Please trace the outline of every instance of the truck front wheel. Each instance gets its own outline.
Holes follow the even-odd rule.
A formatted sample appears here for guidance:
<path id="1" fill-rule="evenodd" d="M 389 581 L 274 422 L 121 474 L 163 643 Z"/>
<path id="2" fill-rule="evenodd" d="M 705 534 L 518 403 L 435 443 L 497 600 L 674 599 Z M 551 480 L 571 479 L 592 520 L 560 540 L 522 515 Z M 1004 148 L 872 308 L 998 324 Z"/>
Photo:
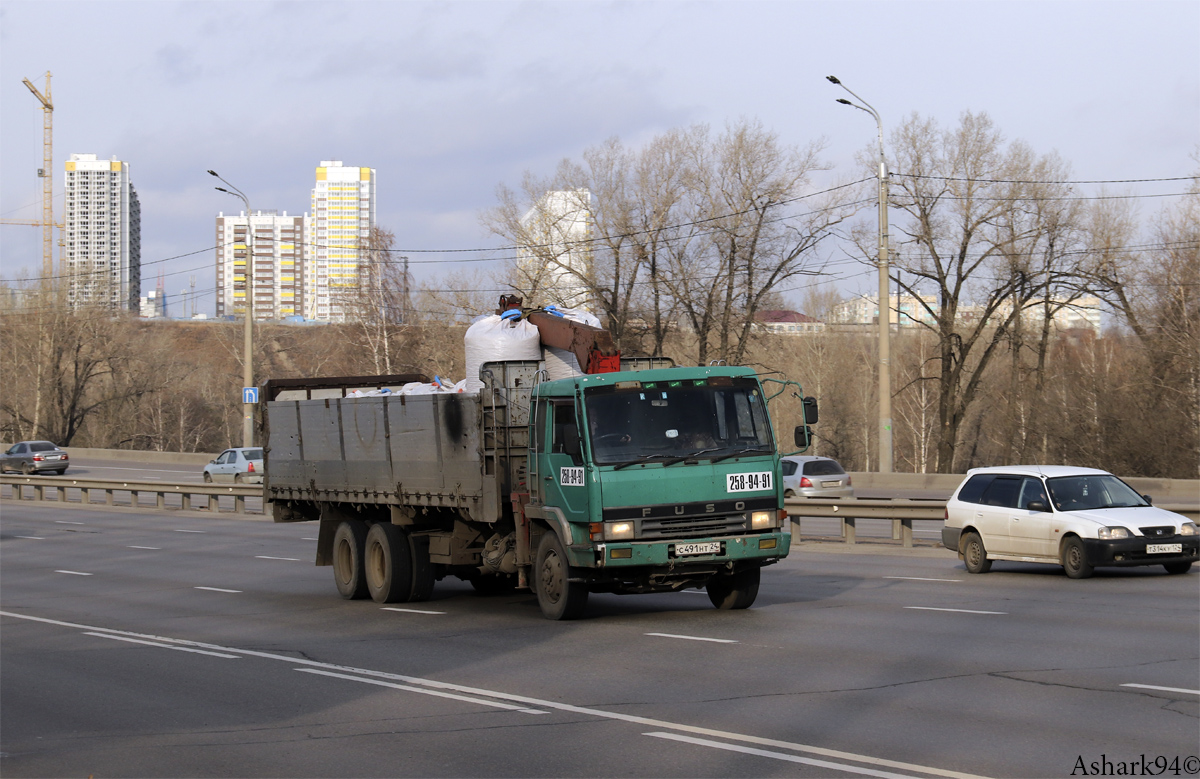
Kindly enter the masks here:
<path id="1" fill-rule="evenodd" d="M 546 618 L 554 620 L 571 620 L 580 617 L 586 607 L 588 592 L 580 582 L 570 582 L 570 571 L 567 558 L 561 542 L 553 531 L 548 531 L 542 538 L 538 548 L 535 567 L 536 592 L 540 608 Z"/>
<path id="2" fill-rule="evenodd" d="M 340 523 L 334 536 L 332 559 L 336 586 L 343 598 L 352 600 L 366 597 L 367 591 L 363 562 L 365 540 L 368 533 L 365 523 L 360 520 L 345 520 Z"/>
<path id="3" fill-rule="evenodd" d="M 364 561 L 366 585 L 372 599 L 378 603 L 391 603 L 407 601 L 412 591 L 413 571 L 409 537 L 402 529 L 389 523 L 373 524 L 366 536 Z"/>
<path id="4" fill-rule="evenodd" d="M 712 603 L 717 609 L 745 609 L 750 607 L 755 600 L 759 589 L 761 571 L 761 567 L 751 567 L 733 574 L 713 576 L 707 584 L 707 592 Z"/>

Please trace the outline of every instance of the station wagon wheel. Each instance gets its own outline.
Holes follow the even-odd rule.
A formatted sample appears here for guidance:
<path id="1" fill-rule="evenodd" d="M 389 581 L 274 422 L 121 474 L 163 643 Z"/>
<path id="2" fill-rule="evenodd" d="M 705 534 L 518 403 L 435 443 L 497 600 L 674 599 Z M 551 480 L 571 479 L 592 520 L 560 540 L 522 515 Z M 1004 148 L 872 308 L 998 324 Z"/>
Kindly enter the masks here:
<path id="1" fill-rule="evenodd" d="M 1186 574 L 1190 569 L 1192 565 L 1192 561 L 1183 561 L 1185 562 L 1180 562 L 1164 564 L 1164 568 L 1168 574 L 1175 575 Z"/>
<path id="2" fill-rule="evenodd" d="M 1091 577 L 1094 571 L 1094 567 L 1087 558 L 1086 549 L 1081 539 L 1076 536 L 1069 536 L 1064 543 L 1062 553 L 1062 564 L 1068 577 L 1074 579 L 1081 579 Z"/>
<path id="3" fill-rule="evenodd" d="M 206 472 L 203 475 L 203 481 L 206 483 L 212 483 L 212 477 L 210 473 Z"/>
<path id="4" fill-rule="evenodd" d="M 991 567 L 991 562 L 987 557 L 986 550 L 979 534 L 974 532 L 969 532 L 963 536 L 962 551 L 964 563 L 967 571 L 973 574 L 980 574 L 988 572 Z"/>

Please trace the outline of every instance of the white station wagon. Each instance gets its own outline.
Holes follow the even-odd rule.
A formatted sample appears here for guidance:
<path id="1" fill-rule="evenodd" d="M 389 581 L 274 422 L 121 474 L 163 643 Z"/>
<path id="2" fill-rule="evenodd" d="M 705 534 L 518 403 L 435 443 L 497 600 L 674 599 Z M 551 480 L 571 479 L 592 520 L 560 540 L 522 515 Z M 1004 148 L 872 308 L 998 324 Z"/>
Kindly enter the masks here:
<path id="1" fill-rule="evenodd" d="M 942 540 L 943 546 L 957 551 L 969 573 L 986 573 L 995 560 L 1061 564 L 1070 578 L 1087 578 L 1096 566 L 1137 566 L 1161 564 L 1169 574 L 1185 574 L 1197 558 L 1200 539 L 1196 525 L 1183 516 L 1152 506 L 1150 500 L 1110 473 L 1095 469 L 1064 466 L 1008 466 L 972 469 L 947 504 Z"/>

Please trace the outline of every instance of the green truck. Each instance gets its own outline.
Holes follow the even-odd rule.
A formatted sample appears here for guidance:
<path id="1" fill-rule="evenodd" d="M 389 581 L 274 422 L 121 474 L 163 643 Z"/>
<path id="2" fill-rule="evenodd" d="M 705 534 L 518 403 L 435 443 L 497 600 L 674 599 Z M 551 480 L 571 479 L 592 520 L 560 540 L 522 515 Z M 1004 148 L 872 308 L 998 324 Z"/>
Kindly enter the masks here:
<path id="1" fill-rule="evenodd" d="M 743 609 L 755 602 L 762 568 L 783 559 L 790 549 L 778 455 L 763 384 L 752 369 L 740 367 L 675 367 L 660 359 L 620 360 L 620 370 L 549 381 L 539 362 L 495 362 L 482 365 L 483 389 L 477 393 L 402 394 L 399 390 L 419 376 L 392 376 L 274 380 L 265 384 L 265 495 L 275 522 L 319 521 L 316 565 L 332 565 L 338 591 L 347 599 L 370 597 L 380 603 L 428 600 L 436 582 L 449 574 L 470 582 L 481 594 L 531 588 L 547 619 L 573 619 L 583 614 L 590 592 L 631 594 L 704 588 L 717 609 Z M 797 448 L 806 448 L 816 415 L 815 400 L 804 398 L 805 423 L 794 430 Z"/>

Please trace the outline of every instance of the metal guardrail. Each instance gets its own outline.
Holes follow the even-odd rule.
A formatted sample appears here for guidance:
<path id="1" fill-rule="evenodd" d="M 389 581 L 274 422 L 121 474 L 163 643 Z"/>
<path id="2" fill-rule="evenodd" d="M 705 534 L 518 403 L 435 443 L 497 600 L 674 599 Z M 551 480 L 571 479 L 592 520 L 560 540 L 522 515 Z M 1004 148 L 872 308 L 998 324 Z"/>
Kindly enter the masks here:
<path id="1" fill-rule="evenodd" d="M 63 476 L 26 476 L 0 475 L 0 485 L 10 485 L 12 493 L 9 499 L 48 501 L 49 488 L 54 488 L 55 498 L 51 501 L 64 506 L 117 505 L 116 495 L 129 493 L 129 507 L 136 508 L 174 509 L 167 505 L 167 495 L 179 495 L 181 510 L 203 509 L 215 514 L 220 512 L 220 496 L 233 497 L 233 513 L 259 513 L 247 511 L 246 498 L 264 498 L 263 484 L 175 484 L 118 480 L 74 479 Z M 793 498 L 784 502 L 794 527 L 800 529 L 804 518 L 839 519 L 842 537 L 847 544 L 857 544 L 857 519 L 890 521 L 892 525 L 892 540 L 900 540 L 902 547 L 913 547 L 913 520 L 943 521 L 946 501 L 938 499 L 837 499 Z M 1160 505 L 1165 509 L 1185 516 L 1194 522 L 1200 523 L 1200 505 Z M 92 501 L 91 492 L 103 492 L 103 504 Z M 68 490 L 79 490 L 79 497 L 73 500 Z M 140 496 L 153 495 L 153 506 Z M 197 496 L 204 498 L 199 505 L 192 499 Z"/>
<path id="2" fill-rule="evenodd" d="M 937 499 L 827 499 L 805 498 L 785 500 L 785 506 L 794 526 L 800 527 L 804 518 L 832 518 L 840 520 L 842 535 L 847 544 L 856 544 L 856 519 L 890 520 L 892 524 L 892 540 L 900 540 L 903 547 L 912 547 L 912 521 L 917 520 L 944 521 L 946 501 Z M 1158 507 L 1184 516 L 1193 522 L 1200 523 L 1200 506 L 1167 504 Z"/>
<path id="3" fill-rule="evenodd" d="M 132 508 L 174 509 L 175 505 L 168 505 L 167 495 L 179 495 L 181 510 L 206 510 L 214 514 L 220 512 L 220 496 L 233 497 L 233 513 L 258 513 L 247 511 L 246 498 L 263 498 L 263 484 L 176 484 L 119 480 L 75 479 L 64 476 L 24 476 L 0 475 L 0 485 L 10 485 L 12 492 L 10 499 L 44 501 L 74 507 L 127 505 Z M 116 495 L 129 493 L 128 504 L 116 501 Z M 103 503 L 92 500 L 92 492 L 103 492 Z M 68 492 L 79 490 L 78 498 L 73 498 Z M 153 495 L 152 501 L 143 497 L 148 494 Z M 55 495 L 52 500 L 47 494 L 53 491 Z M 193 500 L 198 496 L 202 497 L 200 501 Z"/>

